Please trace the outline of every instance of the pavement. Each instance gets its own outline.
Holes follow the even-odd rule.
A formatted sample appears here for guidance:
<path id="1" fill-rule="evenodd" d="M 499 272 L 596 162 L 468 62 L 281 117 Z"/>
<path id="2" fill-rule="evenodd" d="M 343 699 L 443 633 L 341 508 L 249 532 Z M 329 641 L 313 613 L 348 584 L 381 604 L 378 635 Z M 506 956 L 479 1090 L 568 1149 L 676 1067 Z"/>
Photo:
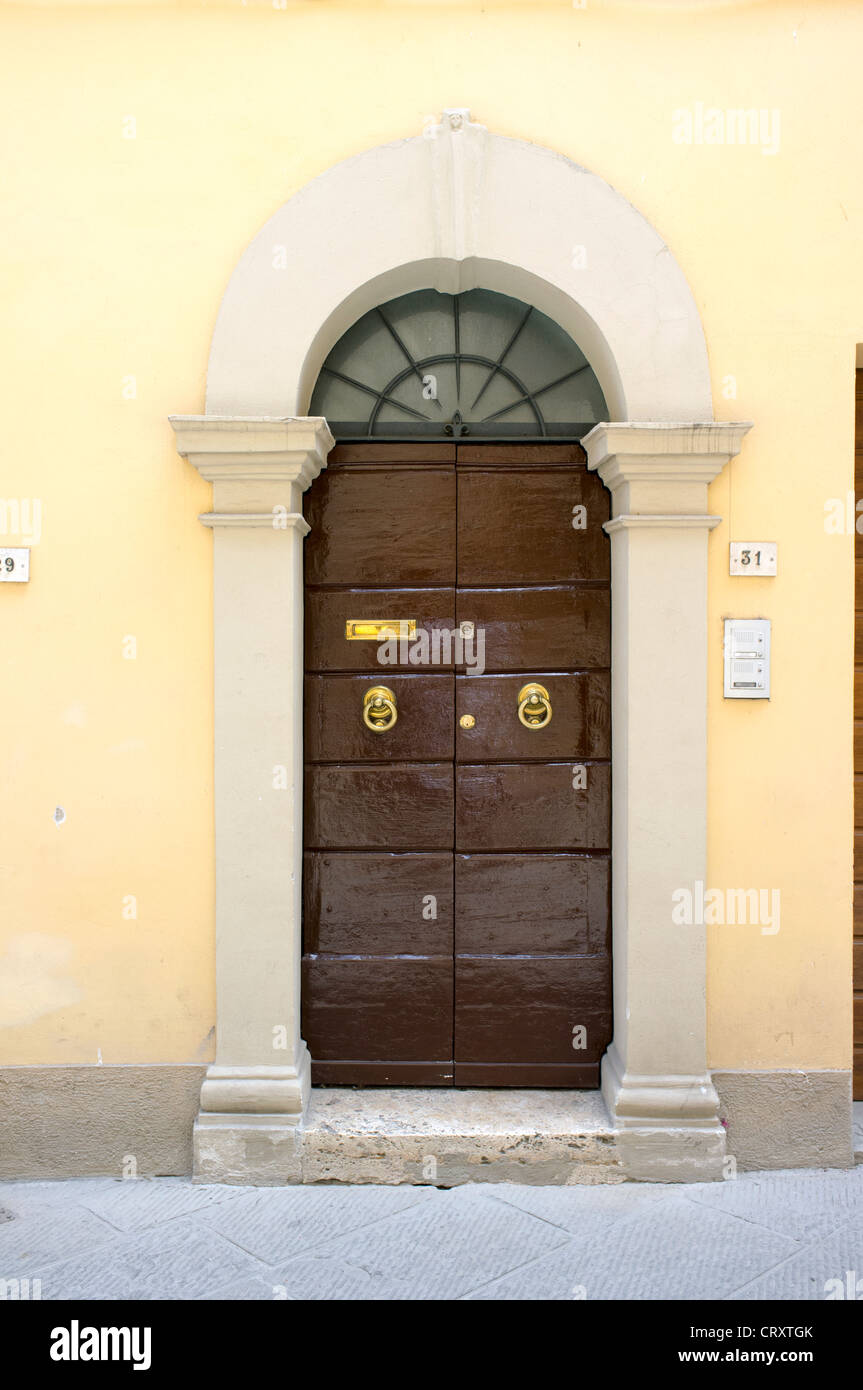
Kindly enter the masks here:
<path id="1" fill-rule="evenodd" d="M 473 1182 L 452 1188 L 328 1184 L 263 1188 L 198 1185 L 180 1178 L 0 1182 L 0 1297 L 84 1300 L 516 1300 L 807 1299 L 863 1296 L 863 1164 L 853 1169 L 742 1173 L 726 1182 L 684 1185 L 625 1183 L 552 1187 Z"/>

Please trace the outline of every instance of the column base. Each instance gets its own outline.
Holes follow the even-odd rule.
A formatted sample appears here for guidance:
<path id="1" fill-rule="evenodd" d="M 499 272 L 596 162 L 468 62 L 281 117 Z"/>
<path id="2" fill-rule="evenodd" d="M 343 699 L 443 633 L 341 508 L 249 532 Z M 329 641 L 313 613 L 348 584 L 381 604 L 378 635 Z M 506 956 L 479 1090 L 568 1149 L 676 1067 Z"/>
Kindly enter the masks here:
<path id="1" fill-rule="evenodd" d="M 626 1176 L 632 1180 L 660 1182 L 701 1182 L 721 1180 L 726 1176 L 726 1135 L 719 1119 L 719 1099 L 709 1073 L 686 1075 L 635 1075 L 625 1071 L 613 1043 L 602 1063 L 602 1093 L 616 1126 L 619 1161 Z"/>
<path id="2" fill-rule="evenodd" d="M 201 1088 L 201 1109 L 193 1129 L 193 1175 L 194 1181 L 249 1185 L 276 1185 L 301 1181 L 300 1128 L 310 1096 L 310 1056 L 303 1042 L 295 1066 L 234 1067 L 210 1065 Z"/>
<path id="3" fill-rule="evenodd" d="M 305 1043 L 300 1040 L 297 1059 L 293 1065 L 273 1066 L 229 1066 L 213 1064 L 208 1067 L 201 1089 L 201 1114 L 245 1114 L 281 1116 L 284 1122 L 297 1123 L 305 1113 L 311 1089 L 311 1060 Z"/>
<path id="4" fill-rule="evenodd" d="M 200 1183 L 219 1183 L 231 1185 L 272 1186 L 302 1182 L 300 1117 L 277 1116 L 270 1114 L 202 1114 L 195 1121 L 193 1133 L 193 1181 Z"/>

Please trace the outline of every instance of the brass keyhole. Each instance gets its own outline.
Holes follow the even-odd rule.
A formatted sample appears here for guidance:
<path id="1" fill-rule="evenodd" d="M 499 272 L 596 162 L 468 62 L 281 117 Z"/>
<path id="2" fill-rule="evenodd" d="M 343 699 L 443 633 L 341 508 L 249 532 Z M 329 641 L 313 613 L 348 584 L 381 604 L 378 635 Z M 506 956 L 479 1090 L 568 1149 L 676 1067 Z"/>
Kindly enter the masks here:
<path id="1" fill-rule="evenodd" d="M 459 719 L 460 726 L 465 729 L 471 729 L 475 727 L 476 721 L 475 717 L 470 714 L 465 714 Z"/>

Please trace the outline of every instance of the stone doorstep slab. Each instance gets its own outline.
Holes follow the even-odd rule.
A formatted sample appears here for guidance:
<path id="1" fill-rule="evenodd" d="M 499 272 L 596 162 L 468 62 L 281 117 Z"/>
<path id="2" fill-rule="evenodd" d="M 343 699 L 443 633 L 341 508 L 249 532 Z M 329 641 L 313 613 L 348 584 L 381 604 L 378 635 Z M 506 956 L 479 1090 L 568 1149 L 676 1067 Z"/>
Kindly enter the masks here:
<path id="1" fill-rule="evenodd" d="M 619 1165 L 616 1137 L 600 1092 L 377 1088 L 314 1088 L 306 1118 L 295 1130 L 274 1126 L 268 1131 L 252 1120 L 195 1127 L 195 1179 L 200 1182 L 427 1184 L 445 1188 L 471 1182 L 512 1182 L 540 1185 L 620 1183 L 627 1179 Z"/>

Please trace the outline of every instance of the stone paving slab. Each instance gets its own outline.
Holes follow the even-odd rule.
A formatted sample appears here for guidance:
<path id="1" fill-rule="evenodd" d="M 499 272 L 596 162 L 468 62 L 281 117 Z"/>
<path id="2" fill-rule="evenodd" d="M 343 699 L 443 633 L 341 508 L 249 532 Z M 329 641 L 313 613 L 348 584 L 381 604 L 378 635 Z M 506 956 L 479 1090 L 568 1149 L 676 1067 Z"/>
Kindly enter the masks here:
<path id="1" fill-rule="evenodd" d="M 110 1248 L 88 1250 L 71 1259 L 29 1270 L 30 1277 L 40 1278 L 43 1300 L 139 1299 L 150 1300 L 194 1299 L 214 1284 L 224 1285 L 231 1281 L 260 1271 L 260 1263 L 215 1232 L 183 1218 L 163 1226 L 153 1227 L 142 1233 L 118 1237 Z"/>
<path id="2" fill-rule="evenodd" d="M 744 1181 L 691 1185 L 688 1190 L 689 1199 L 807 1243 L 826 1237 L 842 1225 L 863 1214 L 863 1167 L 850 1170 L 821 1170 L 817 1183 L 803 1170 L 751 1173 Z"/>
<path id="3" fill-rule="evenodd" d="M 39 1210 L 47 1206 L 71 1207 L 75 1205 L 88 1205 L 87 1199 L 101 1193 L 112 1192 L 120 1185 L 118 1179 L 111 1177 L 91 1177 L 74 1179 L 18 1180 L 0 1181 L 0 1210 L 12 1210 L 19 1217 L 34 1209 Z M 160 1179 L 166 1183 L 171 1179 Z"/>
<path id="4" fill-rule="evenodd" d="M 536 1187 L 508 1184 L 494 1187 L 494 1197 L 561 1228 L 573 1235 L 582 1235 L 595 1231 L 603 1234 L 616 1221 L 636 1211 L 642 1211 L 658 1202 L 673 1200 L 676 1188 L 668 1184 L 624 1183 L 592 1187 Z"/>
<path id="5" fill-rule="evenodd" d="M 317 1185 L 251 1189 L 197 1185 L 182 1179 L 126 1180 L 99 1179 L 0 1183 L 0 1299 L 7 1297 L 5 1280 L 40 1279 L 42 1299 L 335 1300 L 499 1300 L 826 1299 L 832 1280 L 863 1289 L 863 1168 L 743 1174 L 722 1184 L 525 1185 L 478 1182 L 457 1187 Z"/>
<path id="6" fill-rule="evenodd" d="M 215 1206 L 223 1207 L 241 1198 L 249 1190 L 238 1186 L 208 1185 L 194 1185 L 183 1179 L 140 1179 L 133 1182 L 113 1182 L 111 1190 L 84 1195 L 82 1200 L 95 1213 L 125 1232 L 139 1231 L 194 1213 L 203 1213 Z"/>
<path id="7" fill-rule="evenodd" d="M 687 1300 L 722 1298 L 800 1249 L 789 1237 L 777 1235 L 734 1217 L 702 1207 L 680 1196 L 633 1214 L 613 1224 L 604 1234 L 584 1239 L 575 1237 L 563 1248 L 506 1275 L 470 1296 L 486 1300 L 568 1299 Z"/>
<path id="8" fill-rule="evenodd" d="M 735 1297 L 742 1300 L 768 1299 L 773 1300 L 824 1300 L 830 1294 L 833 1299 L 848 1298 L 851 1289 L 856 1302 L 863 1298 L 863 1216 L 859 1216 L 846 1226 L 836 1231 L 828 1238 L 820 1240 L 758 1277 L 736 1292 Z M 841 1292 L 835 1286 L 838 1280 Z"/>
<path id="9" fill-rule="evenodd" d="M 435 1189 L 427 1187 L 291 1187 L 259 1190 L 236 1201 L 214 1207 L 202 1214 L 201 1221 L 265 1263 L 274 1264 L 284 1260 L 287 1252 L 302 1253 L 344 1235 L 371 1225 L 390 1215 L 434 1199 Z"/>
<path id="10" fill-rule="evenodd" d="M 197 1301 L 295 1301 L 287 1292 L 283 1285 L 278 1284 L 273 1275 L 267 1273 L 256 1276 L 250 1276 L 208 1289 L 205 1293 L 197 1295 Z"/>
<path id="11" fill-rule="evenodd" d="M 40 1267 L 73 1255 L 82 1248 L 100 1250 L 116 1241 L 117 1233 L 115 1228 L 86 1209 L 77 1205 L 66 1207 L 56 1205 L 39 1207 L 32 1205 L 23 1216 L 0 1223 L 0 1278 L 17 1278 L 29 1275 Z M 12 1211 L 11 1203 L 3 1203 L 4 1209 Z"/>
<path id="12" fill-rule="evenodd" d="M 293 1298 L 320 1299 L 355 1298 L 399 1300 L 453 1299 L 569 1241 L 564 1231 L 487 1197 L 484 1192 L 462 1186 L 452 1194 L 436 1194 L 437 1199 L 388 1218 L 377 1225 L 316 1247 L 313 1257 L 293 1261 L 281 1268 L 277 1280 Z"/>
<path id="13" fill-rule="evenodd" d="M 79 1205 L 93 1213 L 118 1231 L 127 1232 L 144 1229 L 217 1204 L 223 1204 L 240 1197 L 250 1189 L 234 1186 L 192 1184 L 188 1179 L 174 1178 L 122 1180 L 110 1178 L 92 1178 L 77 1180 L 8 1183 L 2 1186 L 3 1194 L 0 1205 L 21 1216 L 50 1207 Z"/>

